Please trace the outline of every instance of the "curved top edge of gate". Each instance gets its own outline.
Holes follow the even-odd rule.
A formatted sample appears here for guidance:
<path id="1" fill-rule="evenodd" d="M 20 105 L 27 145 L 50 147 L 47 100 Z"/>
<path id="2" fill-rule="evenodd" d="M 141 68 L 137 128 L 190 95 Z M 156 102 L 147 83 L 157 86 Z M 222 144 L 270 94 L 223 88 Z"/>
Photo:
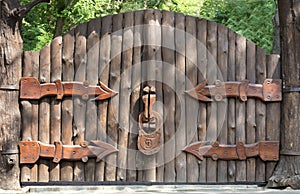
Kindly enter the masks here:
<path id="1" fill-rule="evenodd" d="M 233 32 L 234 35 L 247 40 L 247 43 L 253 44 L 260 50 L 262 50 L 260 52 L 266 53 L 264 49 L 257 45 L 252 41 L 240 34 L 239 34 L 232 29 L 220 23 L 203 18 L 189 15 L 186 15 L 182 13 L 164 10 L 152 9 L 147 9 L 143 10 L 138 10 L 115 14 L 103 16 L 103 17 L 94 18 L 86 22 L 79 24 L 78 25 L 71 28 L 71 30 L 60 36 L 56 37 L 47 45 L 44 47 L 51 45 L 54 40 L 60 37 L 63 37 L 67 35 L 75 35 L 77 31 L 81 31 L 79 30 L 82 26 L 87 25 L 85 26 L 95 25 L 97 22 L 102 21 L 108 20 L 112 18 L 117 17 L 121 15 L 132 14 L 141 14 L 145 16 L 144 14 L 148 12 L 155 14 L 160 14 L 162 20 L 163 16 L 162 18 L 163 13 L 168 13 L 172 16 L 179 15 L 183 16 L 186 18 L 193 18 L 197 21 L 195 22 L 201 21 L 205 21 L 208 23 L 205 25 L 217 25 L 219 29 L 220 28 L 223 28 L 224 30 L 228 30 L 228 35 L 229 37 L 229 32 Z M 87 32 L 85 35 L 87 38 L 91 32 L 92 34 L 92 31 L 87 30 Z M 120 29 L 114 30 L 113 29 L 109 32 L 112 33 L 117 31 Z M 267 56 L 270 55 L 276 55 L 278 54 L 274 54 L 270 53 L 272 54 L 266 54 Z M 124 29 L 124 23 L 123 21 L 122 29 Z M 200 27 L 197 23 L 197 29 Z M 161 27 L 164 24 L 160 23 Z M 111 28 L 113 28 L 112 25 Z M 90 28 L 93 29 L 93 27 Z M 186 32 L 186 27 L 185 30 Z M 218 36 L 217 34 L 216 37 Z"/>

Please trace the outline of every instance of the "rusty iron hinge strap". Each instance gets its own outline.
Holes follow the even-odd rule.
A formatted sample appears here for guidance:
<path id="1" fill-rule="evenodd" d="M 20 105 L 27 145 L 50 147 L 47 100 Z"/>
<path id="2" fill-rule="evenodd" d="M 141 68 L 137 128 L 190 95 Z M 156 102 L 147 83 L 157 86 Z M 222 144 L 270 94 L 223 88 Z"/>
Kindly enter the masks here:
<path id="1" fill-rule="evenodd" d="M 40 157 L 45 158 L 53 158 L 53 163 L 58 163 L 62 160 L 70 160 L 72 161 L 81 160 L 86 163 L 90 157 L 96 157 L 98 162 L 106 156 L 119 150 L 111 145 L 104 142 L 98 141 L 92 141 L 89 143 L 83 142 L 79 145 L 64 145 L 60 142 L 55 142 L 53 146 L 53 144 L 45 144 L 41 142 L 37 141 L 21 141 L 19 145 L 20 149 L 20 164 L 32 164 L 37 162 Z"/>
<path id="2" fill-rule="evenodd" d="M 89 86 L 88 81 L 82 82 L 61 82 L 61 80 L 57 80 L 53 83 L 47 83 L 41 84 L 37 78 L 29 77 L 23 77 L 20 81 L 20 99 L 27 100 L 38 100 L 43 97 L 50 96 L 56 96 L 57 99 L 60 100 L 65 96 L 81 96 L 83 100 L 87 100 L 91 96 L 95 96 L 95 100 L 104 100 L 113 97 L 118 93 L 109 88 L 104 84 L 100 81 L 98 86 Z"/>
<path id="3" fill-rule="evenodd" d="M 201 101 L 205 102 L 220 101 L 224 99 L 224 97 L 239 97 L 241 101 L 247 101 L 247 98 L 250 97 L 258 98 L 266 102 L 277 101 L 281 101 L 282 99 L 281 86 L 282 88 L 282 80 L 278 79 L 266 79 L 263 84 L 257 84 L 249 83 L 249 80 L 245 80 L 241 82 L 235 81 L 222 82 L 219 80 L 216 81 L 214 85 L 207 85 L 206 81 L 201 82 L 197 87 L 185 92 L 192 97 Z M 214 98 L 208 98 L 212 96 Z"/>
<path id="4" fill-rule="evenodd" d="M 15 85 L 2 85 L 1 87 L 0 85 L 0 90 L 4 90 L 5 91 L 6 90 L 19 91 L 19 86 Z"/>
<path id="5" fill-rule="evenodd" d="M 291 156 L 300 156 L 300 152 L 289 150 L 281 150 L 280 153 L 280 155 Z"/>
<path id="6" fill-rule="evenodd" d="M 215 143 L 209 144 L 206 142 L 196 142 L 189 145 L 184 148 L 184 151 L 191 153 L 197 157 L 201 160 L 205 157 L 209 157 L 215 160 L 221 159 L 222 160 L 246 160 L 247 158 L 259 156 L 263 161 L 279 161 L 279 141 L 261 141 L 256 143 L 250 144 L 245 144 L 242 142 L 238 142 L 237 145 L 223 145 L 216 141 Z"/>
<path id="7" fill-rule="evenodd" d="M 297 92 L 300 92 L 300 87 L 286 87 L 288 88 L 283 88 L 283 93 Z"/>

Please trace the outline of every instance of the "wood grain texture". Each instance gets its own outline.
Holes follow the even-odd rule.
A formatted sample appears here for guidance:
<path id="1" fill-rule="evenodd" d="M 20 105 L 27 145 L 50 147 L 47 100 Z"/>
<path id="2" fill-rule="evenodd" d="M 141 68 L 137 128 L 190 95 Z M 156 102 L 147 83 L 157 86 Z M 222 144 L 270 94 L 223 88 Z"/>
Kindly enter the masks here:
<path id="1" fill-rule="evenodd" d="M 207 70 L 207 79 L 209 84 L 214 84 L 217 79 L 217 73 L 218 69 L 217 62 L 217 54 L 218 46 L 217 31 L 218 27 L 216 23 L 214 22 L 208 22 L 207 25 L 207 60 L 208 58 L 207 64 L 210 64 L 206 66 Z M 217 103 L 210 103 L 212 104 L 208 104 L 207 109 L 207 122 L 208 120 L 207 127 L 207 141 L 212 142 L 213 142 L 217 140 L 218 126 Z M 213 161 L 212 159 L 207 159 L 207 171 L 209 171 L 209 173 L 207 173 L 207 182 L 216 182 L 217 180 L 217 161 Z"/>
<path id="2" fill-rule="evenodd" d="M 246 143 L 248 144 L 255 143 L 256 122 L 255 117 L 255 99 L 249 99 L 247 100 L 246 109 Z M 246 58 L 247 67 L 246 72 L 247 70 L 247 74 L 246 78 L 251 82 L 249 83 L 255 83 L 256 81 L 256 71 L 255 64 L 256 48 L 254 43 L 249 41 L 246 42 L 247 50 L 247 60 Z M 255 169 L 256 165 L 255 158 L 249 158 L 251 159 L 247 159 L 247 173 L 246 171 L 247 181 L 255 182 Z"/>
<path id="3" fill-rule="evenodd" d="M 111 43 L 112 21 L 112 16 L 107 16 L 103 18 L 102 18 L 101 22 L 100 37 L 100 52 L 99 57 L 98 76 L 100 81 L 108 86 L 109 82 L 109 65 L 110 61 Z M 97 138 L 98 140 L 106 142 L 107 136 L 107 118 L 108 100 L 106 100 L 98 103 L 98 125 Z M 106 158 L 104 158 L 104 160 L 96 164 L 96 170 L 95 181 L 104 181 L 105 179 L 104 175 L 105 173 L 105 164 Z"/>
<path id="4" fill-rule="evenodd" d="M 187 178 L 186 165 L 186 153 L 182 151 L 186 144 L 186 119 L 185 111 L 186 113 L 185 98 L 185 93 L 184 95 L 185 87 L 185 54 L 186 50 L 185 37 L 185 15 L 177 13 L 175 15 L 175 39 L 176 61 L 175 65 L 176 67 L 175 78 L 176 76 L 175 83 L 176 87 L 175 90 L 176 94 L 175 115 L 175 119 L 176 137 L 175 135 L 176 143 L 176 182 L 186 182 Z"/>
<path id="5" fill-rule="evenodd" d="M 111 47 L 110 60 L 111 58 L 110 68 L 109 87 L 115 91 L 119 91 L 120 85 L 119 87 L 120 81 L 120 71 L 122 44 L 122 34 L 123 14 L 114 15 L 112 19 L 112 30 L 111 43 Z M 119 121 L 119 97 L 117 96 L 110 99 L 108 109 L 108 117 L 107 142 L 113 146 L 118 147 L 118 143 Z M 107 162 L 105 171 L 106 177 L 105 175 L 106 181 L 116 181 L 117 163 L 117 153 L 114 153 L 107 156 Z"/>
<path id="6" fill-rule="evenodd" d="M 242 81 L 246 79 L 246 39 L 243 37 L 237 34 L 236 39 L 236 64 L 235 62 L 236 68 L 236 80 L 238 81 Z M 246 122 L 245 118 L 246 112 L 246 104 L 238 99 L 236 101 L 236 143 L 242 141 L 240 142 L 245 142 L 246 138 L 246 126 L 245 128 Z M 246 181 L 246 162 L 244 161 L 237 161 L 236 164 L 236 181 Z"/>
<path id="7" fill-rule="evenodd" d="M 266 133 L 265 128 L 266 130 L 266 104 L 259 100 L 256 100 L 256 141 L 260 141 L 265 140 Z M 257 47 L 256 52 L 257 50 L 256 57 L 256 77 L 257 83 L 258 83 L 262 84 L 266 78 L 266 55 L 264 51 L 261 48 Z M 256 165 L 256 181 L 264 181 L 265 179 L 265 163 L 261 160 L 259 158 L 255 160 L 257 161 Z"/>
<path id="8" fill-rule="evenodd" d="M 62 80 L 65 81 L 73 81 L 74 79 L 74 74 L 75 68 L 73 56 L 74 54 L 74 43 L 75 39 L 74 36 L 74 32 L 73 30 L 63 36 L 63 49 L 62 62 L 63 60 L 62 69 L 63 73 L 62 76 Z M 61 120 L 62 136 L 61 138 L 63 145 L 73 145 L 73 126 L 72 128 L 73 120 L 73 102 L 71 97 L 67 97 L 69 98 L 64 98 L 62 102 L 62 118 Z M 61 181 L 73 181 L 73 163 L 71 162 L 61 162 Z"/>
<path id="9" fill-rule="evenodd" d="M 87 27 L 86 54 L 87 59 L 86 72 L 86 79 L 90 85 L 99 85 L 98 79 L 99 49 L 100 45 L 99 43 L 101 23 L 101 19 L 94 19 L 88 23 Z M 85 140 L 89 142 L 95 140 L 96 140 L 98 127 L 97 121 L 99 116 L 98 113 L 98 102 L 96 101 L 88 100 L 86 107 Z M 95 177 L 97 173 L 96 168 L 96 163 L 95 159 L 89 159 L 85 165 L 85 182 L 91 182 L 95 181 Z"/>
<path id="10" fill-rule="evenodd" d="M 43 142 L 44 143 L 50 143 L 50 99 L 46 98 L 45 98 L 39 101 L 39 128 L 38 135 L 39 141 Z M 51 67 L 50 61 L 51 63 L 50 56 L 50 46 L 48 45 L 43 48 L 40 52 L 40 67 L 39 78 L 40 82 L 45 83 L 51 82 L 50 81 L 50 71 Z M 48 182 L 49 180 L 49 161 L 41 159 L 39 162 L 39 166 L 38 181 L 41 182 Z"/>
<path id="11" fill-rule="evenodd" d="M 50 130 L 50 143 L 53 144 L 56 142 L 61 141 L 61 101 L 57 100 L 56 97 L 54 97 L 49 100 L 51 100 L 50 115 L 50 123 L 51 121 Z M 59 36 L 52 41 L 51 46 L 51 75 L 50 79 L 52 83 L 56 80 L 61 80 L 62 72 L 62 38 L 63 37 Z M 60 179 L 60 165 L 52 162 L 50 164 L 50 170 L 49 181 L 59 181 Z"/>
<path id="12" fill-rule="evenodd" d="M 197 85 L 197 59 L 196 28 L 196 19 L 192 17 L 186 16 L 186 54 L 186 78 L 185 82 L 186 86 L 186 90 L 191 89 Z M 186 102 L 186 138 L 187 144 L 193 143 L 193 142 L 197 141 L 198 137 L 197 130 L 197 117 L 194 116 L 198 114 L 198 101 L 195 100 L 186 95 L 185 104 Z M 197 182 L 199 175 L 198 160 L 192 154 L 187 154 L 187 182 Z"/>
<path id="13" fill-rule="evenodd" d="M 207 20 L 202 19 L 198 19 L 200 20 L 197 20 L 197 55 L 198 61 L 197 59 L 198 67 L 198 83 L 199 83 L 207 79 L 207 73 L 206 69 L 207 65 L 207 33 Z M 206 103 L 200 102 L 199 104 L 198 119 L 197 123 L 198 136 L 198 140 L 201 141 L 206 141 L 207 125 L 207 111 L 206 107 L 207 107 Z M 199 161 L 199 182 L 206 182 L 206 163 L 207 159 L 205 157 L 203 161 Z"/>
<path id="14" fill-rule="evenodd" d="M 87 31 L 87 23 L 77 26 L 74 30 L 75 41 L 74 60 L 74 65 L 75 69 L 74 79 L 75 81 L 84 82 L 86 79 L 86 74 L 87 58 L 86 54 L 87 48 L 87 41 L 86 37 Z M 72 97 L 73 103 L 73 135 L 74 145 L 78 145 L 85 140 L 86 122 L 86 109 L 87 105 L 85 101 L 80 97 Z M 80 162 L 74 162 L 74 181 L 81 182 L 85 180 L 85 170 L 84 163 Z"/>

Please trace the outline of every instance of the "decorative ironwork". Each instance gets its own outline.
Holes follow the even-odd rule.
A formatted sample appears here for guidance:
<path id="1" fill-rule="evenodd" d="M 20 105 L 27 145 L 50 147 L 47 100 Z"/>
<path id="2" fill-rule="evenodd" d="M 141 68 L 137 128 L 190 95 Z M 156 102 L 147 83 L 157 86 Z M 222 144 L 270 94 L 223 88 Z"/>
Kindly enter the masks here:
<path id="1" fill-rule="evenodd" d="M 94 100 L 103 100 L 107 99 L 116 95 L 117 93 L 109 88 L 101 82 L 99 82 L 99 86 L 89 86 L 87 81 L 83 83 L 81 82 L 61 82 L 60 80 L 56 80 L 54 83 L 50 83 L 40 84 L 37 78 L 29 77 L 23 77 L 20 81 L 21 86 L 20 87 L 20 99 L 37 100 L 43 97 L 50 96 L 56 96 L 57 99 L 60 100 L 65 96 L 81 96 L 83 100 L 87 100 L 91 96 L 95 96 Z"/>
<path id="2" fill-rule="evenodd" d="M 281 91 L 282 85 L 282 80 L 278 79 L 266 79 L 263 84 L 252 84 L 247 80 L 240 82 L 235 81 L 227 82 L 221 82 L 220 80 L 216 80 L 215 85 L 207 85 L 206 81 L 201 82 L 197 87 L 185 92 L 195 98 L 199 100 L 204 102 L 221 101 L 225 97 L 239 97 L 241 101 L 247 101 L 247 98 L 250 97 L 258 98 L 262 100 L 267 102 L 274 101 L 282 101 L 282 95 Z M 214 98 L 208 98 L 212 96 Z"/>
<path id="3" fill-rule="evenodd" d="M 242 142 L 238 142 L 237 145 L 223 145 L 216 141 L 210 145 L 207 144 L 207 142 L 195 142 L 184 148 L 184 151 L 188 152 L 194 155 L 201 160 L 205 157 L 209 157 L 215 160 L 221 159 L 222 160 L 246 160 L 247 158 L 259 156 L 263 161 L 279 161 L 279 141 L 261 141 L 256 143 L 250 144 L 245 144 Z"/>

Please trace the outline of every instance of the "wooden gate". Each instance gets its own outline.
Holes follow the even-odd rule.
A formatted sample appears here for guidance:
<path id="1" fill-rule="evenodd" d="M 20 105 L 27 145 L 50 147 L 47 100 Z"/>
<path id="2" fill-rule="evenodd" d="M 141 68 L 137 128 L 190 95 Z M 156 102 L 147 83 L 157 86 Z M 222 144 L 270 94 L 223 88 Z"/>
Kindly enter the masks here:
<path id="1" fill-rule="evenodd" d="M 32 182 L 71 181 L 77 182 L 112 181 L 124 181 L 128 182 L 145 181 L 168 182 L 264 182 L 271 176 L 277 160 L 276 154 L 270 159 L 263 155 L 265 149 L 258 147 L 264 143 L 267 147 L 269 141 L 275 145 L 270 152 L 278 152 L 277 148 L 280 134 L 280 96 L 265 96 L 265 84 L 274 84 L 272 80 L 264 81 L 268 78 L 280 79 L 279 55 L 266 55 L 262 49 L 238 34 L 220 24 L 202 19 L 171 12 L 154 10 L 146 10 L 125 13 L 96 19 L 78 26 L 65 35 L 55 38 L 51 44 L 36 52 L 25 52 L 23 60 L 23 77 L 34 77 L 39 79 L 35 84 L 52 84 L 57 94 L 34 99 L 21 98 L 22 116 L 22 142 L 35 142 L 41 145 L 50 145 L 58 150 L 59 146 L 76 146 L 87 147 L 80 142 L 105 142 L 113 148 L 119 149 L 108 154 L 99 161 L 93 157 L 80 160 L 67 160 L 62 159 L 58 162 L 45 156 L 38 150 L 37 162 L 31 163 L 21 162 L 21 182 Z M 86 96 L 63 96 L 60 83 L 76 81 L 84 86 L 98 86 L 100 80 L 104 86 L 119 93 L 102 100 L 92 100 L 97 97 L 96 93 Z M 209 149 L 220 149 L 230 145 L 235 145 L 237 158 L 225 159 L 229 154 L 226 149 L 221 155 L 209 154 Z M 202 142 L 200 146 L 205 146 L 204 158 L 194 156 L 188 148 L 194 142 Z M 158 132 L 156 136 L 147 137 L 143 143 L 142 128 L 148 125 Z M 257 157 L 247 157 L 247 144 L 253 144 Z M 158 122 L 152 126 L 149 118 L 140 118 L 155 115 Z M 250 88 L 261 96 L 249 95 Z M 236 94 L 227 94 L 236 86 Z M 217 93 L 222 90 L 228 93 Z M 52 157 L 57 156 L 57 150 Z M 198 90 L 193 90 L 198 85 Z M 246 89 L 242 95 L 244 86 Z"/>

